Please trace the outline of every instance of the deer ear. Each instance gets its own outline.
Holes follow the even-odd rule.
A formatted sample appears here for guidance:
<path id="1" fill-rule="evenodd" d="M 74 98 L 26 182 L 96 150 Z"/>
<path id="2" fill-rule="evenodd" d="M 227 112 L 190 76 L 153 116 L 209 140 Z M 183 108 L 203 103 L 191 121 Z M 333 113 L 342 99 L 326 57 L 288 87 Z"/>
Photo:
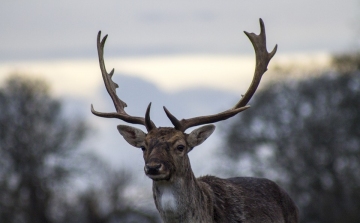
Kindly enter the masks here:
<path id="1" fill-rule="evenodd" d="M 120 133 L 129 144 L 135 147 L 141 148 L 145 144 L 145 140 L 146 134 L 141 130 L 137 128 L 125 125 L 118 125 L 117 128 Z"/>
<path id="2" fill-rule="evenodd" d="M 215 126 L 213 125 L 205 125 L 207 126 L 203 126 L 194 130 L 189 134 L 187 138 L 187 142 L 191 149 L 196 146 L 200 145 L 202 143 L 212 134 L 215 129 Z"/>

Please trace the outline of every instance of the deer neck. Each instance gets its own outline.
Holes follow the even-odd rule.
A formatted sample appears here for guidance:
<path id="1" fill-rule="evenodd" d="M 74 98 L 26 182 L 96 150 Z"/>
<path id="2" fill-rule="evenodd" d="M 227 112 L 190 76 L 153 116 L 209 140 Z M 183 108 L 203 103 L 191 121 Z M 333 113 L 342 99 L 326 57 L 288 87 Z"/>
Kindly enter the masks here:
<path id="1" fill-rule="evenodd" d="M 173 223 L 196 222 L 200 223 L 204 222 L 212 222 L 211 217 L 209 220 L 209 216 L 212 216 L 212 201 L 211 197 L 207 191 L 202 190 L 190 167 L 190 171 L 186 171 L 185 175 L 181 176 L 176 176 L 168 181 L 153 181 L 153 194 L 155 203 L 164 223 L 170 222 Z"/>

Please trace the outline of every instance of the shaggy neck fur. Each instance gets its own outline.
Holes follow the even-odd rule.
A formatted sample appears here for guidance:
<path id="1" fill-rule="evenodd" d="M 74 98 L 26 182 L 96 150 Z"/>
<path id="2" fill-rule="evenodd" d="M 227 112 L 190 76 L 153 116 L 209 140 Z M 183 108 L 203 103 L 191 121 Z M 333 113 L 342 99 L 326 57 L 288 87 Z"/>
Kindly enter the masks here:
<path id="1" fill-rule="evenodd" d="M 184 223 L 186 222 L 209 223 L 213 222 L 212 217 L 213 216 L 212 203 L 213 202 L 209 193 L 210 188 L 207 185 L 197 181 L 191 170 L 181 177 L 173 177 L 173 179 L 169 181 L 153 181 L 153 191 L 154 201 L 164 223 Z M 201 188 L 205 188 L 202 191 Z"/>

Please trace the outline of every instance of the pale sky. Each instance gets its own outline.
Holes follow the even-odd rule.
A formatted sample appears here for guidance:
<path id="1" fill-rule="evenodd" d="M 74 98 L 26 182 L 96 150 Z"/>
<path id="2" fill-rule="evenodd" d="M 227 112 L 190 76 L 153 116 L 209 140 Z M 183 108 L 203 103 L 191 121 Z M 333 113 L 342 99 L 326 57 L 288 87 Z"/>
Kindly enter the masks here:
<path id="1" fill-rule="evenodd" d="M 275 65 L 295 65 L 300 68 L 310 67 L 318 69 L 327 65 L 332 53 L 358 49 L 360 31 L 360 3 L 356 0 L 309 0 L 293 1 L 275 0 L 271 1 L 257 0 L 246 1 L 234 0 L 184 0 L 180 1 L 120 0 L 65 0 L 59 1 L 23 0 L 1 1 L 0 14 L 0 83 L 11 73 L 17 72 L 32 76 L 43 77 L 49 82 L 56 96 L 75 97 L 81 98 L 84 104 L 76 103 L 74 107 L 81 107 L 82 113 L 90 116 L 90 101 L 100 111 L 113 105 L 98 94 L 100 89 L 104 89 L 97 58 L 96 45 L 96 36 L 98 31 L 109 35 L 105 48 L 105 60 L 108 72 L 115 67 L 115 76 L 120 74 L 141 78 L 150 82 L 168 94 L 192 87 L 216 88 L 241 95 L 250 82 L 254 69 L 255 60 L 252 45 L 242 31 L 259 33 L 259 18 L 263 18 L 266 29 L 268 51 L 278 44 L 278 51 L 270 65 L 268 73 L 263 78 L 264 83 L 270 79 Z M 91 137 L 93 141 L 91 146 L 111 163 L 121 165 L 134 172 L 140 177 L 141 185 L 147 185 L 146 194 L 151 194 L 150 181 L 142 174 L 143 164 L 141 153 L 125 143 L 115 128 L 119 121 L 106 120 L 91 116 L 89 120 L 96 130 L 96 134 Z M 217 151 L 221 135 L 217 129 L 213 136 L 202 146 L 190 154 L 196 175 L 208 173 L 217 158 L 211 151 Z M 223 105 L 222 101 L 216 103 L 226 108 L 233 105 Z M 211 163 L 203 161 L 212 159 Z"/>
<path id="2" fill-rule="evenodd" d="M 248 54 L 252 52 L 252 48 L 242 31 L 259 32 L 258 19 L 263 18 L 267 29 L 269 48 L 277 43 L 281 53 L 304 52 L 333 52 L 352 49 L 356 43 L 359 35 L 359 19 L 360 5 L 357 0 L 319 0 L 285 1 L 281 0 L 265 1 L 256 0 L 248 1 L 230 0 L 226 1 L 214 0 L 153 1 L 143 0 L 106 0 L 100 1 L 90 0 L 78 0 L 48 1 L 34 0 L 30 1 L 19 0 L 15 1 L 3 1 L 0 10 L 0 28 L 1 32 L 0 51 L 0 60 L 6 61 L 13 60 L 41 60 L 72 58 L 96 57 L 95 41 L 97 32 L 102 29 L 103 34 L 109 34 L 109 40 L 107 44 L 108 56 L 135 55 L 204 54 L 220 54 L 224 55 L 233 54 Z"/>
<path id="3" fill-rule="evenodd" d="M 112 58 L 106 59 L 107 70 L 115 69 L 115 73 L 137 77 L 141 78 L 152 83 L 165 92 L 173 93 L 186 88 L 203 87 L 207 87 L 231 92 L 239 94 L 244 91 L 251 81 L 254 70 L 255 59 L 253 55 L 164 55 L 160 56 L 137 56 Z M 54 60 L 0 62 L 0 82 L 4 80 L 10 73 L 18 73 L 30 76 L 43 78 L 51 84 L 53 93 L 58 96 L 62 96 L 77 95 L 83 97 L 88 97 L 97 91 L 102 84 L 101 74 L 97 59 L 71 59 L 62 60 L 58 59 Z M 302 67 L 314 67 L 318 68 L 326 66 L 330 59 L 327 53 L 299 53 L 295 54 L 279 54 L 274 58 L 269 67 L 269 74 L 264 75 L 263 83 L 275 77 L 271 73 L 275 65 L 288 65 L 295 64 Z"/>
<path id="4" fill-rule="evenodd" d="M 266 2 L 258 0 L 250 1 L 221 1 L 217 0 L 197 1 L 184 0 L 175 2 L 135 0 L 131 1 L 111 0 L 98 1 L 70 0 L 46 2 L 38 0 L 31 1 L 4 1 L 0 10 L 0 28 L 1 32 L 0 51 L 0 81 L 11 72 L 25 72 L 31 75 L 45 76 L 53 87 L 56 94 L 85 94 L 101 84 L 96 51 L 96 36 L 99 29 L 104 34 L 109 34 L 105 49 L 105 59 L 108 70 L 114 67 L 117 72 L 127 75 L 137 76 L 150 81 L 163 90 L 170 92 L 190 87 L 204 86 L 236 92 L 241 90 L 251 78 L 255 61 L 252 46 L 243 31 L 259 33 L 259 17 L 263 18 L 266 28 L 269 52 L 278 43 L 278 52 L 269 67 L 282 62 L 302 64 L 307 61 L 315 61 L 314 66 L 321 66 L 328 61 L 330 53 L 350 50 L 357 46 L 360 27 L 358 23 L 360 8 L 359 2 L 354 0 L 285 1 L 277 0 Z M 84 87 L 78 89 L 79 84 Z"/>

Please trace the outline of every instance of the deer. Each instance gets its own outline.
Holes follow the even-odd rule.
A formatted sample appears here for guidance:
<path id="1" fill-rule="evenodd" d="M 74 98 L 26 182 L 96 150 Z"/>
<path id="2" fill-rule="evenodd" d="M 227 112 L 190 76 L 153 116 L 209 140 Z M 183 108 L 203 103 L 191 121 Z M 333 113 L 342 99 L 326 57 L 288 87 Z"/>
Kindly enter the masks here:
<path id="1" fill-rule="evenodd" d="M 104 47 L 107 35 L 101 39 L 101 30 L 97 36 L 97 46 L 100 69 L 105 86 L 114 104 L 116 111 L 107 113 L 95 111 L 91 104 L 91 111 L 94 115 L 105 118 L 116 118 L 128 123 L 141 125 L 146 128 L 147 133 L 137 128 L 126 125 L 117 125 L 118 131 L 129 144 L 142 150 L 143 154 L 145 175 L 152 180 L 152 192 L 155 205 L 164 223 L 281 223 L 297 223 L 299 219 L 298 208 L 285 190 L 272 181 L 264 178 L 246 177 L 237 177 L 224 179 L 209 175 L 196 178 L 192 170 L 188 154 L 197 146 L 203 143 L 215 130 L 213 123 L 228 119 L 249 108 L 248 103 L 257 89 L 263 74 L 267 71 L 267 67 L 277 50 L 277 44 L 269 54 L 266 45 L 266 38 L 264 22 L 260 18 L 260 35 L 243 31 L 251 42 L 255 51 L 256 63 L 253 79 L 245 94 L 241 98 L 232 108 L 216 114 L 179 120 L 164 106 L 164 110 L 174 127 L 156 127 L 150 116 L 151 101 L 147 107 L 144 118 L 127 114 L 124 109 L 128 105 L 118 97 L 116 93 L 117 84 L 111 79 L 114 73 L 114 68 L 109 74 L 106 70 L 104 59 Z M 188 128 L 202 125 L 189 133 L 184 133 Z"/>

